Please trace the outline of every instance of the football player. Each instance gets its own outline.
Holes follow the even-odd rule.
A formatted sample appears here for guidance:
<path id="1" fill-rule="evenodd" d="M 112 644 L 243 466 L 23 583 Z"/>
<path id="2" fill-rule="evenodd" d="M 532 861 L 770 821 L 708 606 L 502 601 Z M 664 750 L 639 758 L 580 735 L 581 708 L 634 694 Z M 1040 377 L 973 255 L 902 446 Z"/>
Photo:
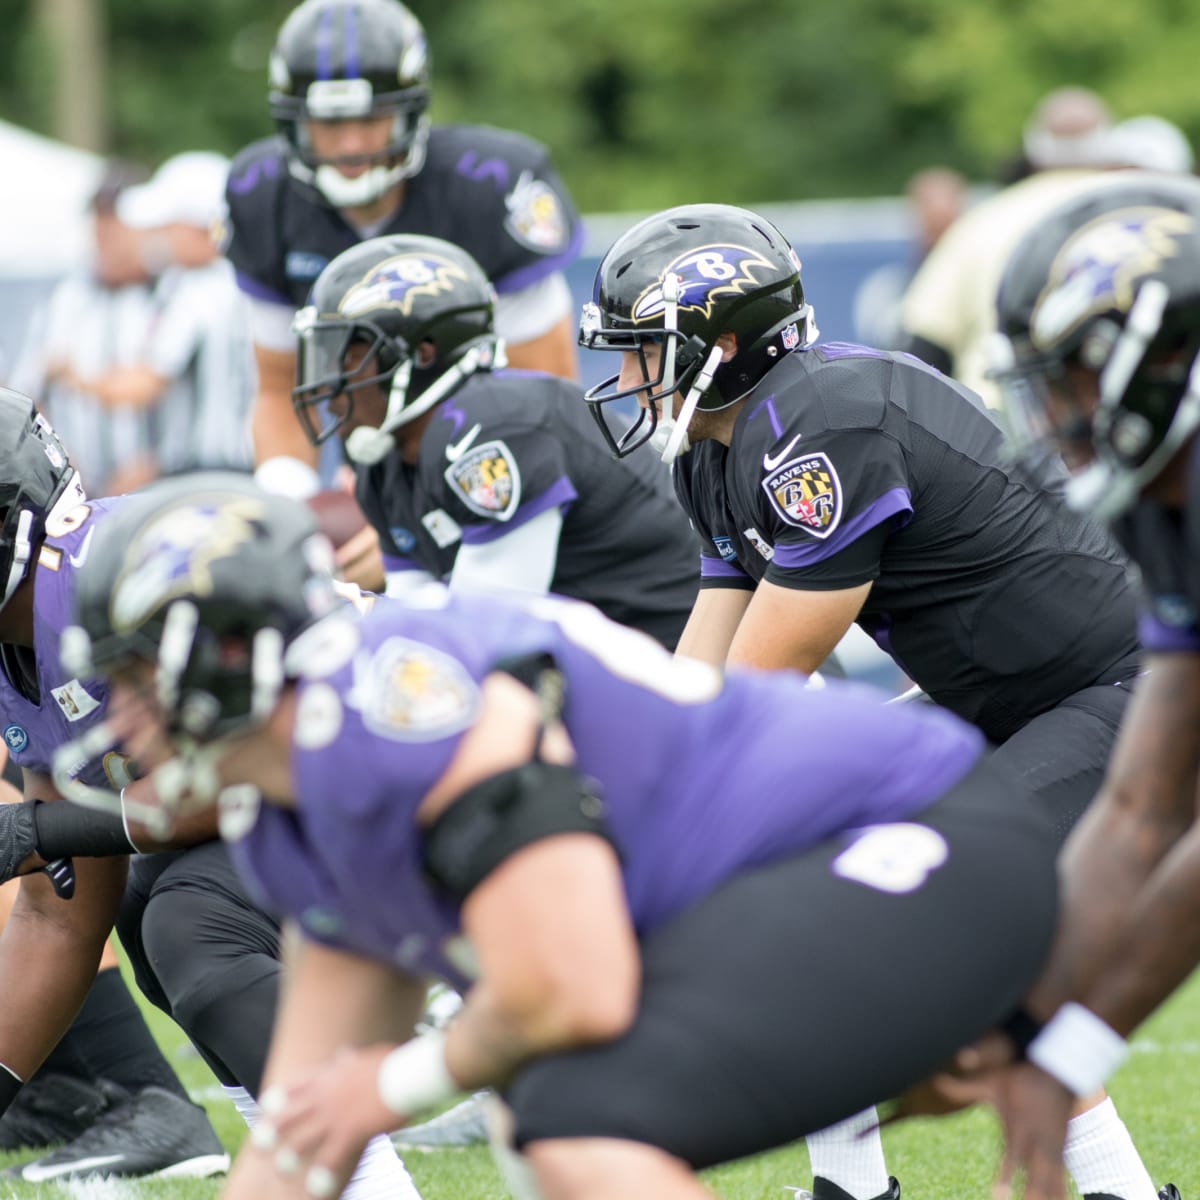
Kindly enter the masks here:
<path id="1" fill-rule="evenodd" d="M 299 381 L 293 397 L 301 425 L 316 446 L 337 434 L 356 467 L 358 502 L 378 532 L 392 594 L 413 578 L 448 578 L 451 586 L 559 593 L 589 601 L 619 622 L 641 629 L 673 649 L 696 596 L 693 541 L 661 466 L 651 461 L 615 462 L 582 404 L 579 386 L 548 374 L 507 370 L 493 320 L 494 292 L 482 269 L 465 251 L 442 240 L 413 235 L 395 235 L 362 243 L 338 256 L 317 278 L 310 305 L 299 313 Z"/>
<path id="2" fill-rule="evenodd" d="M 289 410 L 295 374 L 295 344 L 290 322 L 325 265 L 356 242 L 376 234 L 412 232 L 442 237 L 464 247 L 481 263 L 501 297 L 498 321 L 513 363 L 574 378 L 577 368 L 570 295 L 561 269 L 578 254 L 582 233 L 573 205 L 542 146 L 515 132 L 482 126 L 431 125 L 429 121 L 430 53 L 422 25 L 399 0 L 307 0 L 293 11 L 281 28 L 270 59 L 270 104 L 279 135 L 254 143 L 235 159 L 228 182 L 230 236 L 226 252 L 250 301 L 260 380 L 252 426 L 261 483 L 288 494 L 307 495 L 317 490 L 316 456 Z"/>
<path id="3" fill-rule="evenodd" d="M 226 1196 L 334 1196 L 366 1137 L 463 1088 L 502 1084 L 515 1119 L 515 1136 L 547 1197 L 704 1197 L 692 1170 L 780 1144 L 858 1110 L 927 1072 L 975 1031 L 999 1021 L 1047 951 L 1054 926 L 1056 840 L 1048 821 L 970 725 L 933 706 L 884 707 L 882 692 L 839 682 L 815 693 L 793 672 L 728 671 L 676 656 L 578 602 L 540 596 L 518 603 L 430 586 L 407 603 L 382 598 L 362 617 L 333 611 L 314 519 L 305 506 L 221 476 L 157 486 L 111 526 L 85 571 L 64 653 L 81 672 L 100 671 L 114 690 L 107 730 L 149 771 L 158 802 L 210 806 L 222 788 L 252 784 L 258 795 L 230 848 L 253 891 L 292 917 L 300 935 L 272 1046 L 263 1122 L 237 1162 Z M 394 1007 L 429 972 L 470 988 L 463 1011 L 444 1033 L 412 1038 L 411 1015 Z"/>
<path id="4" fill-rule="evenodd" d="M 599 265 L 592 302 L 582 312 L 581 344 L 622 354 L 620 372 L 585 395 L 615 452 L 622 456 L 650 441 L 674 467 L 675 489 L 702 542 L 701 590 L 678 650 L 709 661 L 812 671 L 856 621 L 933 700 L 976 725 L 1051 814 L 1062 838 L 1093 796 L 1140 664 L 1134 603 L 1122 557 L 1100 529 L 1060 506 L 1062 467 L 1048 460 L 1029 470 L 1009 464 L 1001 431 L 976 396 L 914 358 L 847 344 L 818 342 L 795 251 L 773 224 L 753 212 L 721 205 L 690 205 L 651 215 L 618 239 Z M 1120 1120 L 1106 1103 L 1084 1115 L 1091 1125 L 1106 1121 L 1125 1170 L 1117 1196 L 1154 1200 L 1154 1190 Z M 638 422 L 619 436 L 608 428 L 611 406 L 631 398 L 642 406 Z M 1075 1172 L 1081 1193 L 1111 1192 L 1084 1161 Z M 887 1190 L 878 1142 L 855 1138 L 863 1153 L 874 1144 L 876 1192 Z"/>
<path id="5" fill-rule="evenodd" d="M 1060 1196 L 1063 1125 L 1072 1090 L 1099 1080 L 1126 1053 L 1123 1040 L 1200 962 L 1196 933 L 1200 892 L 1200 832 L 1194 816 L 1200 770 L 1200 441 L 1200 181 L 1182 178 L 1139 179 L 1083 196 L 1059 209 L 1017 247 L 1004 276 L 997 309 L 1016 369 L 1006 379 L 1010 402 L 1031 412 L 1030 426 L 1050 437 L 1076 472 L 1066 495 L 1074 508 L 1112 522 L 1140 569 L 1145 600 L 1141 626 L 1149 669 L 1126 718 L 1103 787 L 1069 842 L 1064 860 L 1066 906 L 1055 953 L 1027 1003 L 1028 1011 L 1060 1036 L 1058 1057 L 1034 1059 L 1012 1069 L 1004 1115 L 1008 1126 L 1007 1170 L 1026 1169 L 1028 1197 Z M 1081 1038 L 1089 1039 L 1090 1050 L 1080 1057 Z"/>
<path id="6" fill-rule="evenodd" d="M 64 799 L 50 778 L 52 762 L 63 746 L 93 734 L 107 713 L 108 689 L 63 667 L 58 644 L 70 610 L 80 570 L 96 553 L 96 535 L 131 499 L 87 500 L 59 440 L 28 398 L 5 388 L 0 391 L 0 462 L 4 516 L 0 542 L 3 604 L 0 608 L 0 699 L 5 741 L 24 774 L 24 803 L 0 805 L 0 877 L 21 876 L 20 893 L 0 938 L 0 1111 L 7 1108 L 69 1025 L 93 980 L 104 941 L 116 922 L 142 991 L 183 1027 L 241 1111 L 252 1115 L 278 992 L 278 924 L 248 898 L 233 874 L 211 813 L 166 831 L 141 823 L 121 806 L 150 787 L 130 778 L 127 762 L 116 753 L 84 766 L 66 782 L 68 792 L 102 796 L 116 807 L 108 816 Z M 170 1087 L 156 1076 L 133 1099 L 132 1121 L 119 1124 L 109 1114 L 63 1148 L 13 1171 L 22 1181 L 40 1182 L 66 1175 L 212 1174 L 226 1169 L 229 1159 L 201 1109 L 191 1104 L 176 1080 Z M 417 1194 L 390 1145 L 382 1138 L 370 1150 L 354 1186 L 360 1199 Z"/>

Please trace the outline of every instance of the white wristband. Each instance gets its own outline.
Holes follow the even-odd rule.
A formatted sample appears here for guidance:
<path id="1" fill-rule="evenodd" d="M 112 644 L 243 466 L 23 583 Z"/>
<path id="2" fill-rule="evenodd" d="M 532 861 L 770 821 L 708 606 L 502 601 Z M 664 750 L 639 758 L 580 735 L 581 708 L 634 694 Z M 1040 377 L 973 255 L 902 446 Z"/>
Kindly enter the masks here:
<path id="1" fill-rule="evenodd" d="M 1088 1009 L 1078 1003 L 1068 1002 L 1061 1007 L 1028 1046 L 1025 1057 L 1056 1079 L 1078 1097 L 1086 1097 L 1097 1091 L 1124 1060 L 1128 1053 L 1128 1043 L 1106 1023 Z"/>
<path id="2" fill-rule="evenodd" d="M 416 1037 L 394 1049 L 384 1059 L 380 1066 L 377 1085 L 380 1097 L 385 1105 L 398 1116 L 408 1117 L 455 1095 L 460 1089 L 446 1066 L 444 1045 L 445 1037 L 440 1031 Z"/>
<path id="3" fill-rule="evenodd" d="M 305 500 L 320 490 L 321 482 L 319 475 L 311 466 L 299 459 L 289 456 L 274 456 L 260 463 L 254 473 L 254 483 L 264 491 L 298 500 Z"/>

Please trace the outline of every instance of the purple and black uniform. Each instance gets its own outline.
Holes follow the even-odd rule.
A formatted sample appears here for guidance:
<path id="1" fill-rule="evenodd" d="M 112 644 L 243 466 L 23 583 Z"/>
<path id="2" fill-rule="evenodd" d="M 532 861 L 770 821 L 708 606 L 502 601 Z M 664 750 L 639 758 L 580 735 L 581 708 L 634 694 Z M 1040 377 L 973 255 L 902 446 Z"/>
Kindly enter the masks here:
<path id="1" fill-rule="evenodd" d="M 1103 530 L 1067 509 L 1059 498 L 1064 476 L 1055 459 L 1032 468 L 1007 457 L 1000 429 L 973 394 L 910 356 L 833 343 L 787 354 L 760 382 L 737 417 L 730 448 L 705 440 L 675 464 L 676 491 L 701 537 L 701 585 L 753 589 L 760 580 L 798 590 L 828 591 L 873 585 L 856 621 L 932 699 L 979 727 L 1054 810 L 1063 836 L 1094 794 L 1139 663 L 1135 600 L 1124 561 Z"/>
<path id="2" fill-rule="evenodd" d="M 217 839 L 182 851 L 131 857 L 128 889 L 118 919 L 118 930 L 141 991 L 164 1012 L 176 1019 L 223 1082 L 258 1089 L 277 998 L 278 926 L 250 902 L 229 863 L 228 851 Z M 85 501 L 62 518 L 63 533 L 47 534 L 40 548 L 34 580 L 34 649 L 0 644 L 0 709 L 4 739 L 15 765 L 50 776 L 56 750 L 106 718 L 108 689 L 100 680 L 77 680 L 62 669 L 59 652 L 61 633 L 72 620 L 75 574 L 91 553 L 95 528 L 126 500 L 118 498 Z M 77 777 L 89 785 L 118 791 L 130 781 L 125 757 L 115 751 L 80 766 Z"/>
<path id="3" fill-rule="evenodd" d="M 677 643 L 694 601 L 697 588 L 690 530 L 671 494 L 667 473 L 647 455 L 613 460 L 574 383 L 539 373 L 504 370 L 474 374 L 438 409 L 422 437 L 418 463 L 407 464 L 395 453 L 376 466 L 357 468 L 359 504 L 379 533 L 387 570 L 421 568 L 440 579 L 449 573 L 460 545 L 484 543 L 503 536 L 551 508 L 560 509 L 563 521 L 550 591 L 592 603 L 612 619 L 648 633 L 670 649 Z"/>
<path id="4" fill-rule="evenodd" d="M 430 130 L 425 164 L 419 173 L 405 181 L 403 207 L 374 236 L 408 233 L 442 238 L 465 249 L 480 264 L 500 295 L 520 291 L 568 265 L 579 253 L 583 231 L 575 209 L 543 146 L 521 134 L 489 127 L 444 124 Z M 225 252 L 235 268 L 241 289 L 259 300 L 302 307 L 320 271 L 335 257 L 364 239 L 316 189 L 289 174 L 286 143 L 276 136 L 248 145 L 232 163 L 227 189 L 230 240 Z"/>
<path id="5" fill-rule="evenodd" d="M 267 906 L 292 915 L 310 937 L 411 971 L 462 982 L 471 975 L 457 909 L 422 872 L 415 809 L 448 764 L 477 713 L 480 682 L 500 659 L 548 652 L 566 678 L 564 719 L 581 769 L 600 783 L 643 958 L 642 996 L 636 1028 L 618 1042 L 530 1065 L 512 1091 L 521 1139 L 591 1133 L 650 1140 L 696 1163 L 721 1161 L 828 1124 L 914 1078 L 1005 1014 L 1035 975 L 1052 933 L 1055 849 L 1046 824 L 1015 781 L 983 762 L 982 735 L 950 714 L 930 707 L 883 707 L 881 693 L 849 683 L 809 692 L 795 673 L 718 672 L 692 660 L 671 658 L 646 638 L 611 625 L 589 607 L 550 598 L 522 605 L 444 592 L 439 608 L 381 600 L 365 618 L 329 618 L 294 645 L 294 657 L 309 667 L 300 683 L 292 755 L 296 807 L 263 806 L 232 854 L 250 889 Z M 883 971 L 876 988 L 852 975 Z M 911 975 L 889 977 L 896 961 Z"/>
<path id="6" fill-rule="evenodd" d="M 107 687 L 99 680 L 79 680 L 62 669 L 59 652 L 61 633 L 71 621 L 76 571 L 88 557 L 97 523 L 102 521 L 106 512 L 120 504 L 120 499 L 86 501 L 64 516 L 62 533 L 46 534 L 37 559 L 33 612 L 34 644 L 32 650 L 11 644 L 0 644 L 0 717 L 3 721 L 3 737 L 13 763 L 26 770 L 50 776 L 56 750 L 105 718 Z M 119 790 L 127 780 L 122 755 L 110 755 L 102 762 L 88 763 L 78 775 L 88 785 Z"/>

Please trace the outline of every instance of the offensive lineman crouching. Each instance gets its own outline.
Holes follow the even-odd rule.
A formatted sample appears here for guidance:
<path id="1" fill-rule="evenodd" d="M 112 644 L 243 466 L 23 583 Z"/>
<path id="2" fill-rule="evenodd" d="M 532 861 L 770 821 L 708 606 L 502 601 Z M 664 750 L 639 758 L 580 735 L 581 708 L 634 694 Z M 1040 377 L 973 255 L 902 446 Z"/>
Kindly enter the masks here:
<path id="1" fill-rule="evenodd" d="M 845 683 L 812 694 L 794 673 L 730 673 L 678 658 L 580 604 L 543 598 L 521 606 L 433 589 L 408 604 L 380 599 L 366 616 L 331 613 L 312 516 L 302 507 L 228 477 L 160 485 L 109 531 L 85 573 L 70 650 L 112 682 L 112 731 L 157 780 L 186 780 L 192 804 L 211 804 L 221 788 L 250 783 L 263 795 L 233 830 L 235 861 L 254 893 L 291 916 L 301 932 L 269 1060 L 270 1120 L 240 1157 L 225 1195 L 236 1199 L 336 1194 L 366 1139 L 463 1088 L 499 1085 L 513 1110 L 515 1134 L 546 1197 L 704 1197 L 692 1170 L 780 1145 L 900 1092 L 1007 1015 L 1048 951 L 1055 910 L 1054 836 L 1011 778 L 983 759 L 979 732 L 939 709 L 883 708 L 877 692 Z M 414 1038 L 398 1004 L 430 973 L 470 989 L 462 1014 L 445 1033 Z M 861 987 L 862 964 L 885 971 L 889 989 Z M 797 721 L 809 732 L 802 753 L 794 750 Z"/>

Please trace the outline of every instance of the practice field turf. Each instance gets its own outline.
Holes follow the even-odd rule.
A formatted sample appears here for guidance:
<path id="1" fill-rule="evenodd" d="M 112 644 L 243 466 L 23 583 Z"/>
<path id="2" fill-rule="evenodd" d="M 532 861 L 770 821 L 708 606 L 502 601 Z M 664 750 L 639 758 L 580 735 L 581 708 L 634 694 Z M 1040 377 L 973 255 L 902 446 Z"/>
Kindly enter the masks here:
<path id="1" fill-rule="evenodd" d="M 1200 1102 L 1193 1074 L 1200 1063 L 1200 973 L 1135 1037 L 1132 1055 L 1113 1083 L 1113 1095 L 1156 1183 L 1175 1182 L 1185 1200 L 1200 1200 Z M 952 1118 L 924 1121 L 884 1132 L 889 1169 L 900 1178 L 905 1200 L 986 1200 L 999 1149 L 997 1126 L 988 1112 L 972 1112 Z M 505 1200 L 506 1194 L 484 1148 L 409 1155 L 409 1165 L 425 1200 Z M 808 1186 L 808 1157 L 802 1144 L 709 1172 L 707 1182 L 722 1200 L 787 1200 L 790 1186 Z M 126 1200 L 207 1200 L 220 1194 L 220 1181 L 100 1182 L 60 1186 L 0 1184 L 0 1200 Z M 240 1143 L 245 1128 L 232 1107 L 220 1097 L 204 1064 L 190 1052 L 174 1025 L 154 1012 L 149 1018 L 189 1088 L 205 1101 L 221 1138 L 231 1150 Z M 0 1156 L 0 1167 L 20 1156 Z"/>

